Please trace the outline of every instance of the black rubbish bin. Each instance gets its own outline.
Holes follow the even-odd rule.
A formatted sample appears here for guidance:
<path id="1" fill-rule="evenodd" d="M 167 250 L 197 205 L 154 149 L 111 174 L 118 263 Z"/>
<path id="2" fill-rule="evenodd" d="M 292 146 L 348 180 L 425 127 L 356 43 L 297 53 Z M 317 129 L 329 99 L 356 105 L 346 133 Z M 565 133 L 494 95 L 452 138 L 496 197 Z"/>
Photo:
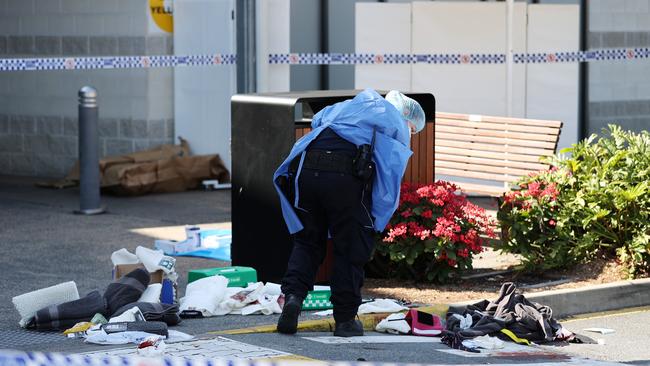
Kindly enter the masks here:
<path id="1" fill-rule="evenodd" d="M 254 267 L 260 280 L 279 283 L 285 271 L 292 246 L 291 239 L 283 219 L 279 201 L 272 180 L 275 171 L 289 153 L 296 140 L 310 131 L 310 125 L 313 115 L 327 106 L 353 97 L 361 91 L 352 90 L 332 90 L 300 92 L 234 95 L 231 100 L 232 131 L 231 138 L 232 170 L 232 237 L 231 256 L 233 265 Z M 433 182 L 433 122 L 435 118 L 435 99 L 431 93 L 405 93 L 421 104 L 426 114 L 428 143 L 411 142 L 422 147 L 421 158 L 411 158 L 422 161 L 424 176 L 418 180 L 425 182 Z M 430 167 L 425 173 L 424 164 Z"/>

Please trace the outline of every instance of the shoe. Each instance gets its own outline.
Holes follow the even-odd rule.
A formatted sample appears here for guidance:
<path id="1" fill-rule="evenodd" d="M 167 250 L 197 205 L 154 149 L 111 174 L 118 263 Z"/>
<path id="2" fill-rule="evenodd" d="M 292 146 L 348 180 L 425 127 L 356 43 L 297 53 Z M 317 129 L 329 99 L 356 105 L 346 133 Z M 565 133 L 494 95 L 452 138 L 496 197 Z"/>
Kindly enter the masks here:
<path id="1" fill-rule="evenodd" d="M 352 319 L 344 322 L 337 322 L 335 325 L 334 336 L 344 337 L 363 336 L 364 332 L 362 323 L 356 319 Z"/>
<path id="2" fill-rule="evenodd" d="M 298 296 L 292 295 L 286 295 L 285 301 L 279 321 L 278 319 L 277 329 L 279 333 L 288 334 L 295 334 L 297 331 L 298 318 L 302 308 L 303 299 L 299 298 Z"/>

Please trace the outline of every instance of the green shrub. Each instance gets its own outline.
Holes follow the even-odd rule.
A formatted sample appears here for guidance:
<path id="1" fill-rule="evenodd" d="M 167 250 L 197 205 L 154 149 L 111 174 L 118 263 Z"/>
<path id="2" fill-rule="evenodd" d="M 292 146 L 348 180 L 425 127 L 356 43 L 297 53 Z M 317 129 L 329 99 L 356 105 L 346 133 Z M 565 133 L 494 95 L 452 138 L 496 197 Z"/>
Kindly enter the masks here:
<path id="1" fill-rule="evenodd" d="M 552 169 L 523 179 L 519 182 L 520 190 L 511 192 L 505 196 L 498 214 L 505 236 L 500 249 L 509 252 L 521 254 L 529 267 L 540 269 L 563 267 L 575 262 L 588 260 L 598 253 L 605 252 L 618 257 L 628 270 L 631 277 L 648 272 L 650 259 L 650 191 L 648 184 L 650 177 L 650 135 L 646 130 L 639 134 L 623 130 L 618 126 L 610 125 L 599 139 L 595 135 L 564 150 L 557 156 L 551 159 Z M 535 195 L 535 190 L 553 186 L 558 193 L 552 196 Z M 572 153 L 570 157 L 562 156 L 568 152 Z"/>
<path id="2" fill-rule="evenodd" d="M 375 254 L 389 260 L 386 270 L 387 276 L 419 280 L 446 282 L 452 273 L 472 268 L 472 255 L 483 250 L 484 235 L 494 237 L 489 219 L 486 214 L 485 210 L 467 201 L 465 196 L 456 194 L 457 187 L 447 182 L 439 181 L 431 185 L 417 185 L 406 183 L 402 184 L 399 205 L 379 243 Z"/>

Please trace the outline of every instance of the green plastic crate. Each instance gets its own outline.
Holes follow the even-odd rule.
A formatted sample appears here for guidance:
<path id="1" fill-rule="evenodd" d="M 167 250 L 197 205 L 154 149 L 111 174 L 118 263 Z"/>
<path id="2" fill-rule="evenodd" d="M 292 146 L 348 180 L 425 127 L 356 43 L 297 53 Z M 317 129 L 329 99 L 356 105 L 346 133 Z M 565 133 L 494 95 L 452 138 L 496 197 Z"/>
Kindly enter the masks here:
<path id="1" fill-rule="evenodd" d="M 331 309 L 334 307 L 330 301 L 331 291 L 329 290 L 315 290 L 309 292 L 303 302 L 302 309 L 305 310 L 320 310 Z"/>
<path id="2" fill-rule="evenodd" d="M 201 269 L 192 270 L 188 272 L 188 284 L 202 278 L 219 275 L 229 278 L 228 287 L 246 287 L 251 282 L 257 282 L 257 277 L 256 270 L 250 267 L 236 266 L 229 267 L 225 267 Z"/>

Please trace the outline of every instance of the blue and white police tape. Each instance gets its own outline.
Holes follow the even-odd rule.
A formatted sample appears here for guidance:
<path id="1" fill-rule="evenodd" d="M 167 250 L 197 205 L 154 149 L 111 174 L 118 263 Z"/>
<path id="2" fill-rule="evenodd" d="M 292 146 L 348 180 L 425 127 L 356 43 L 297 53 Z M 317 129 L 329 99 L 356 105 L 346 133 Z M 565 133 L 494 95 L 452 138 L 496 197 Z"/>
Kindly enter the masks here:
<path id="1" fill-rule="evenodd" d="M 191 66 L 236 65 L 237 56 L 233 54 L 210 54 L 206 55 L 186 55 L 132 56 L 35 58 L 0 58 L 0 72 L 5 71 L 71 70 L 101 69 L 144 68 Z M 506 64 L 506 54 L 500 54 L 376 54 L 366 53 L 362 54 L 348 53 L 292 53 L 288 54 L 269 54 L 268 60 L 269 64 L 336 65 L 373 64 Z M 531 63 L 558 63 L 645 59 L 650 58 L 650 48 L 619 48 L 585 51 L 537 53 L 514 53 L 513 60 L 514 64 Z"/>
<path id="2" fill-rule="evenodd" d="M 506 64 L 506 54 L 381 54 L 366 53 L 362 54 L 346 53 L 293 53 L 289 54 L 269 54 L 269 64 L 278 64 L 335 65 L 358 64 Z M 513 62 L 517 64 L 526 63 L 554 63 L 587 62 L 614 60 L 646 59 L 650 57 L 650 48 L 619 48 L 613 49 L 566 52 L 531 53 L 514 53 Z"/>
<path id="3" fill-rule="evenodd" d="M 70 70 L 103 69 L 142 68 L 172 67 L 179 66 L 231 65 L 236 63 L 236 54 L 209 54 L 207 55 L 186 55 L 131 56 L 89 57 L 70 57 L 48 58 L 8 58 L 0 59 L 0 71 L 27 71 L 50 70 Z"/>
<path id="4" fill-rule="evenodd" d="M 0 366 L 132 366 L 243 366 L 250 366 L 291 365 L 290 359 L 285 361 L 281 360 L 265 359 L 258 360 L 236 359 L 216 359 L 196 357 L 189 358 L 171 357 L 166 356 L 146 358 L 137 356 L 105 356 L 72 354 L 70 355 L 55 353 L 25 352 L 15 351 L 0 351 Z"/>

